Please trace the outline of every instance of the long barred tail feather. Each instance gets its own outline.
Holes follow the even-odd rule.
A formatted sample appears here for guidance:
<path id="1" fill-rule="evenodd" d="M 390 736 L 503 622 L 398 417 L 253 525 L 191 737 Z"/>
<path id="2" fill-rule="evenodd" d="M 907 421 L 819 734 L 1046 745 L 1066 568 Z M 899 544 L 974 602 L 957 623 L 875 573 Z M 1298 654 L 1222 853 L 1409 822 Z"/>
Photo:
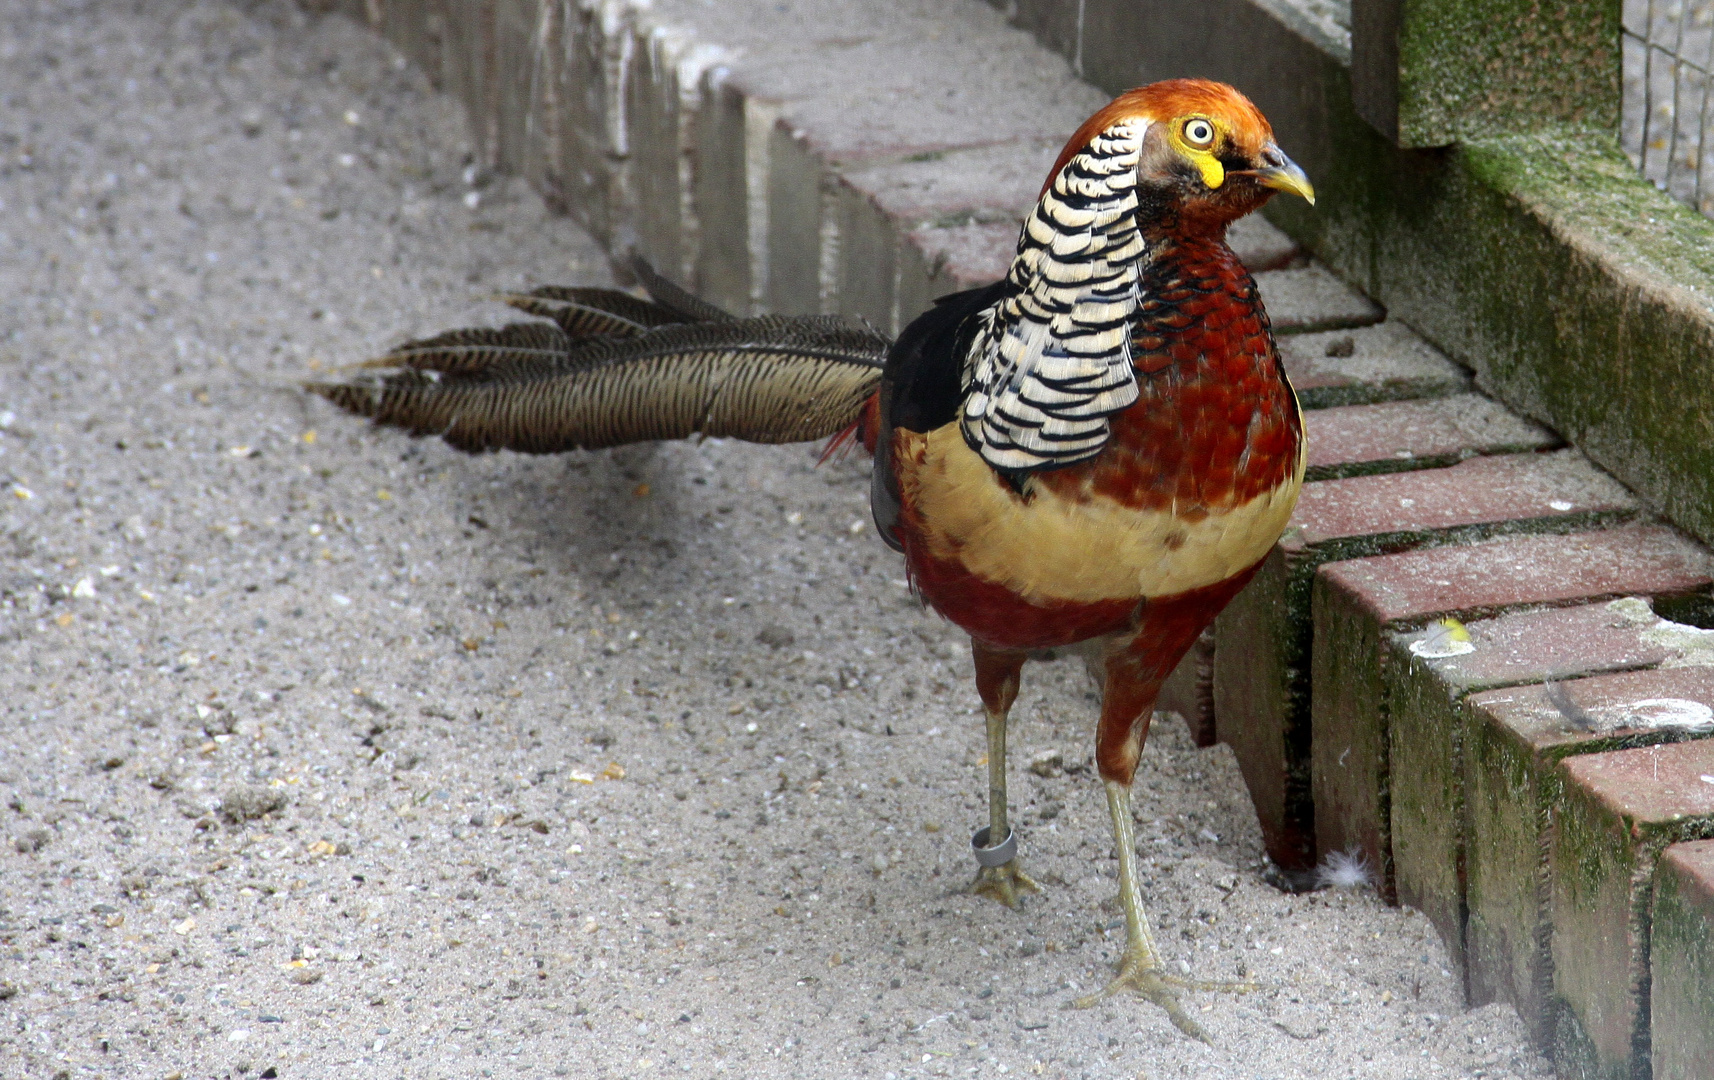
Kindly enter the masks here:
<path id="1" fill-rule="evenodd" d="M 883 336 L 832 317 L 769 317 L 663 326 L 630 336 L 572 337 L 552 322 L 525 323 L 497 329 L 457 331 L 406 345 L 352 370 L 344 381 L 309 383 L 306 388 L 347 410 L 418 435 L 438 435 L 459 449 L 474 452 L 503 449 L 540 454 L 691 436 L 731 437 L 764 443 L 807 441 L 834 435 L 860 419 L 877 386 L 889 342 Z"/>
<path id="2" fill-rule="evenodd" d="M 567 336 L 575 338 L 599 336 L 635 336 L 667 325 L 731 321 L 735 316 L 693 295 L 658 272 L 645 258 L 633 252 L 627 265 L 650 296 L 646 300 L 621 291 L 606 288 L 543 286 L 526 293 L 505 293 L 497 298 L 513 307 L 533 315 L 553 320 Z"/>
<path id="3" fill-rule="evenodd" d="M 571 288 L 556 286 L 544 286 L 525 293 L 507 293 L 499 295 L 498 299 L 528 314 L 553 320 L 565 334 L 572 337 L 611 336 L 634 336 L 662 326 L 692 321 L 657 303 L 614 290 L 599 288 Z"/>
<path id="4" fill-rule="evenodd" d="M 721 308 L 698 297 L 661 274 L 641 255 L 633 251 L 629 258 L 629 268 L 658 307 L 675 314 L 680 322 L 709 322 L 732 321 L 735 317 Z"/>

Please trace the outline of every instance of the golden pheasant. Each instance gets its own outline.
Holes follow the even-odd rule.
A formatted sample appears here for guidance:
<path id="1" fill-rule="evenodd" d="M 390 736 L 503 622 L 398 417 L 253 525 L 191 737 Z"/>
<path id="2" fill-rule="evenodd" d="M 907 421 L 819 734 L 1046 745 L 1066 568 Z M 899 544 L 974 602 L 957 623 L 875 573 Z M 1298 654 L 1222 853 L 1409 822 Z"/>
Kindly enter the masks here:
<path id="1" fill-rule="evenodd" d="M 982 867 L 972 888 L 1010 905 L 1034 886 L 1017 861 L 1006 802 L 1006 724 L 1025 660 L 1038 649 L 1078 647 L 1104 684 L 1094 754 L 1111 813 L 1128 943 L 1116 978 L 1084 1005 L 1129 987 L 1162 1006 L 1186 1034 L 1204 1036 L 1180 1006 L 1151 937 L 1138 886 L 1130 789 L 1159 688 L 1203 629 L 1255 573 L 1292 513 L 1305 466 L 1300 415 L 1253 281 L 1224 240 L 1227 226 L 1282 190 L 1314 200 L 1309 180 L 1274 143 L 1268 122 L 1244 96 L 1225 84 L 1177 79 L 1126 92 L 1090 118 L 1067 143 L 1023 227 L 1009 275 L 993 285 L 944 297 L 893 341 L 828 317 L 733 318 L 638 267 L 653 301 L 602 289 L 543 289 L 509 302 L 552 321 L 456 332 L 402 347 L 345 381 L 309 387 L 349 410 L 473 451 L 502 448 L 541 453 L 702 434 L 774 443 L 858 434 L 876 457 L 871 502 L 879 533 L 904 556 L 912 586 L 929 605 L 970 634 L 990 749 L 990 824 L 972 840 Z"/>

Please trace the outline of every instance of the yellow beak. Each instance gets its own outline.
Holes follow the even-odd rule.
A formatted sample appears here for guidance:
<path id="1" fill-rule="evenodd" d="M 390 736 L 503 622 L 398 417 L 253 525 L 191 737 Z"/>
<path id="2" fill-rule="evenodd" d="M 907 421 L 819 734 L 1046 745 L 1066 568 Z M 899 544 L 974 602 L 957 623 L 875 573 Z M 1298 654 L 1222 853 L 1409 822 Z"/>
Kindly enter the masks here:
<path id="1" fill-rule="evenodd" d="M 1274 144 L 1270 143 L 1263 150 L 1263 160 L 1268 163 L 1266 167 L 1247 171 L 1239 175 L 1250 175 L 1265 186 L 1280 191 L 1299 195 L 1313 206 L 1315 202 L 1315 193 L 1312 185 L 1305 173 Z"/>

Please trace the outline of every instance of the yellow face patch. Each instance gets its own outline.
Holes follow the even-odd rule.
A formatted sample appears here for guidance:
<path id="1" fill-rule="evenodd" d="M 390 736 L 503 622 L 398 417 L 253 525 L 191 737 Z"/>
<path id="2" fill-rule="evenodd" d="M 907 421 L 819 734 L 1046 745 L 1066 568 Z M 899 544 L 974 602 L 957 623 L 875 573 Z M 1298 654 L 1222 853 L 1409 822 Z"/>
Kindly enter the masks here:
<path id="1" fill-rule="evenodd" d="M 1224 126 L 1212 118 L 1192 114 L 1173 121 L 1169 127 L 1169 140 L 1175 149 L 1198 169 L 1206 186 L 1212 191 L 1221 187 L 1225 178 L 1224 165 L 1214 156 L 1214 151 L 1228 135 Z"/>

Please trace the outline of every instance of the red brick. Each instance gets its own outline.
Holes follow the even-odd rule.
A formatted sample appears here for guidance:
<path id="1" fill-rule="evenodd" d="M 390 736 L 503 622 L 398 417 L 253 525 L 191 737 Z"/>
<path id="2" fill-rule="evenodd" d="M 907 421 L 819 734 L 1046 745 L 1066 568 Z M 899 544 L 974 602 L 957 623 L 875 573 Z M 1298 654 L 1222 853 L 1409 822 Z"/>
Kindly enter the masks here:
<path id="1" fill-rule="evenodd" d="M 1288 871 L 1313 867 L 1316 852 L 1310 784 L 1310 736 L 1311 586 L 1316 568 L 1324 563 L 1517 532 L 1567 532 L 1627 520 L 1637 512 L 1631 495 L 1572 451 L 1473 459 L 1450 468 L 1308 483 L 1288 530 L 1256 579 L 1217 620 L 1214 665 L 1215 724 L 1221 741 L 1233 746 L 1260 817 L 1270 857 Z"/>
<path id="2" fill-rule="evenodd" d="M 1503 1000 L 1513 1003 L 1538 1042 L 1545 1045 L 1551 1034 L 1550 890 L 1546 860 L 1547 826 L 1560 790 L 1556 763 L 1575 755 L 1670 742 L 1714 734 L 1714 724 L 1700 725 L 1697 705 L 1714 705 L 1714 668 L 1698 667 L 1633 672 L 1560 682 L 1554 690 L 1538 685 L 1472 694 L 1462 711 L 1468 921 L 1466 936 L 1471 1005 Z M 1636 703 L 1664 700 L 1692 703 L 1678 712 L 1689 724 L 1640 723 Z M 1659 720 L 1669 715 L 1658 707 L 1643 715 Z"/>
<path id="3" fill-rule="evenodd" d="M 1469 457 L 1549 449 L 1559 445 L 1556 437 L 1546 430 L 1507 411 L 1504 407 L 1479 394 L 1461 394 L 1442 398 L 1335 407 L 1309 411 L 1303 416 L 1308 450 L 1306 479 L 1314 481 L 1452 465 Z"/>
<path id="4" fill-rule="evenodd" d="M 1321 851 L 1359 849 L 1381 871 L 1383 895 L 1393 896 L 1388 775 L 1387 637 L 1392 632 L 1447 614 L 1469 619 L 1523 606 L 1554 605 L 1621 596 L 1681 597 L 1705 595 L 1714 578 L 1714 556 L 1668 527 L 1642 526 L 1563 536 L 1518 538 L 1334 563 L 1321 569 L 1314 587 L 1311 677 L 1316 688 L 1311 705 L 1312 768 L 1317 842 Z M 1465 658 L 1470 678 L 1459 690 L 1537 680 L 1541 671 L 1555 670 L 1566 676 L 1613 668 L 1613 663 L 1587 665 L 1602 658 L 1598 631 L 1590 629 L 1574 634 L 1567 632 L 1532 644 L 1533 650 L 1560 645 L 1579 654 L 1574 667 L 1570 655 L 1542 661 L 1550 666 L 1531 671 L 1531 653 L 1518 654 L 1509 673 L 1483 666 L 1499 664 L 1513 646 L 1486 649 Z M 1494 627 L 1518 631 L 1536 624 L 1525 618 Z"/>
<path id="5" fill-rule="evenodd" d="M 1506 538 L 1487 543 L 1344 561 L 1323 571 L 1330 585 L 1362 598 L 1383 622 L 1419 621 L 1450 612 L 1469 617 L 1527 604 L 1557 604 L 1624 595 L 1691 593 L 1708 587 L 1714 562 L 1706 550 L 1666 525 L 1641 525 L 1568 535 Z"/>
<path id="6" fill-rule="evenodd" d="M 1558 765 L 1564 793 L 1556 810 L 1550 848 L 1553 983 L 1556 1005 L 1555 1058 L 1562 1072 L 1608 1080 L 1630 1080 L 1648 1069 L 1649 922 L 1656 862 L 1669 844 L 1714 836 L 1714 786 L 1700 777 L 1714 774 L 1714 742 L 1696 742 L 1576 756 Z"/>
<path id="7" fill-rule="evenodd" d="M 1656 867 L 1652 916 L 1650 921 L 1651 1051 L 1654 1080 L 1707 1080 L 1714 1057 L 1714 840 L 1676 844 L 1666 850 Z"/>
<path id="8" fill-rule="evenodd" d="M 1506 531 L 1564 531 L 1537 522 L 1571 523 L 1597 515 L 1612 521 L 1633 517 L 1638 504 L 1617 482 L 1590 466 L 1580 453 L 1570 451 L 1477 458 L 1447 469 L 1354 478 L 1305 485 L 1285 542 L 1307 547 L 1339 540 L 1347 558 L 1421 546 L 1430 532 L 1459 530 L 1470 539 Z"/>

